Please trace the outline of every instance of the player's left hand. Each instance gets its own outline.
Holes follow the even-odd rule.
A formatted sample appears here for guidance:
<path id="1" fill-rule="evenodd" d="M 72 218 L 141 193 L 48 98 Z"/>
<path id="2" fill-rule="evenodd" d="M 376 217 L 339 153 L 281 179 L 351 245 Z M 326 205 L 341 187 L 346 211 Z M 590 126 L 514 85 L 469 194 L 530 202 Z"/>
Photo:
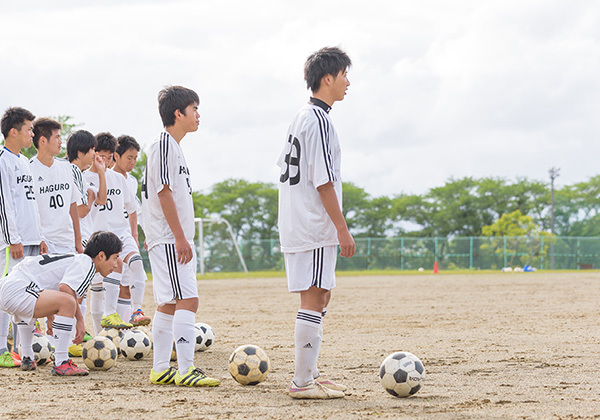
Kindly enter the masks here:
<path id="1" fill-rule="evenodd" d="M 84 252 L 84 249 L 82 244 L 80 243 L 82 242 L 77 242 L 75 246 L 76 248 L 76 252 L 80 254 Z"/>
<path id="2" fill-rule="evenodd" d="M 47 254 L 48 252 L 48 247 L 44 240 L 40 244 L 40 254 Z"/>
<path id="3" fill-rule="evenodd" d="M 73 340 L 73 343 L 77 344 L 81 344 L 83 341 L 85 333 L 85 330 L 84 326 L 83 321 L 78 320 L 76 324 L 76 334 Z"/>
<path id="4" fill-rule="evenodd" d="M 52 326 L 54 319 L 54 315 L 49 315 L 51 316 L 48 316 L 46 321 L 47 329 L 46 333 L 50 336 L 53 336 L 53 331 Z"/>

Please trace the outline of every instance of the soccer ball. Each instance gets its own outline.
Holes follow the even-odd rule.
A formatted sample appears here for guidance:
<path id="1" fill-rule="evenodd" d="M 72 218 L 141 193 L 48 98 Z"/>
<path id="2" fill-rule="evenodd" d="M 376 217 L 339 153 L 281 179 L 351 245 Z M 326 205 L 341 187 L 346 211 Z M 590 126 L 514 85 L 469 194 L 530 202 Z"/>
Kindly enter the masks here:
<path id="1" fill-rule="evenodd" d="M 82 357 L 85 364 L 89 369 L 96 370 L 107 370 L 111 368 L 116 364 L 116 360 L 118 355 L 117 348 L 113 341 L 109 337 L 99 336 L 93 338 L 84 343 L 82 347 Z"/>
<path id="2" fill-rule="evenodd" d="M 196 323 L 195 326 L 196 339 L 195 340 L 195 351 L 204 351 L 214 343 L 215 338 L 215 334 L 212 328 L 208 324 L 204 323 Z"/>
<path id="3" fill-rule="evenodd" d="M 228 369 L 233 378 L 239 383 L 243 385 L 255 385 L 265 380 L 270 369 L 270 361 L 267 355 L 260 347 L 253 345 L 243 345 L 234 350 L 229 359 L 229 364 Z"/>
<path id="4" fill-rule="evenodd" d="M 120 354 L 120 343 L 123 337 L 123 332 L 114 328 L 106 328 L 101 331 L 98 335 L 99 336 L 105 337 L 111 340 L 115 346 L 117 351 L 117 354 Z"/>
<path id="5" fill-rule="evenodd" d="M 50 361 L 54 351 L 48 339 L 45 335 L 38 333 L 34 333 L 32 343 L 32 347 L 34 354 L 34 359 L 38 365 L 43 365 Z M 19 350 L 21 350 L 21 346 L 19 344 Z M 20 351 L 21 356 L 23 351 Z"/>
<path id="6" fill-rule="evenodd" d="M 131 360 L 137 360 L 141 359 L 149 354 L 151 349 L 150 341 L 146 334 L 138 330 L 133 329 L 125 332 L 123 338 L 120 343 L 121 354 L 125 357 Z"/>
<path id="7" fill-rule="evenodd" d="M 408 352 L 396 352 L 385 358 L 380 367 L 380 375 L 381 383 L 385 390 L 392 395 L 398 397 L 406 397 L 414 395 L 420 389 L 425 376 L 425 370 L 423 365 L 419 359 L 414 355 Z"/>

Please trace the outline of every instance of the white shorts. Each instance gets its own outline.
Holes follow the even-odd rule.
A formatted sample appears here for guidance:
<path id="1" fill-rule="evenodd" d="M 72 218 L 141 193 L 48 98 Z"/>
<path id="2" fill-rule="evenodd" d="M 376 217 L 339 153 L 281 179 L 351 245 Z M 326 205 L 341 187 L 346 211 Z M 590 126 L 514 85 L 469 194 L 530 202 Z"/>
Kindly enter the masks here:
<path id="1" fill-rule="evenodd" d="M 19 271 L 15 271 L 0 280 L 0 310 L 13 315 L 16 323 L 23 322 L 28 324 L 32 321 L 37 300 L 40 292 L 42 291 L 37 284 L 32 281 L 27 275 Z"/>
<path id="2" fill-rule="evenodd" d="M 290 292 L 298 292 L 307 290 L 313 286 L 327 290 L 334 288 L 336 284 L 335 272 L 337 257 L 337 246 L 328 246 L 304 252 L 292 253 L 284 253 L 286 272 L 288 283 L 288 288 Z"/>
<path id="3" fill-rule="evenodd" d="M 174 244 L 159 244 L 150 249 L 148 253 L 152 273 L 153 281 L 154 299 L 158 305 L 174 303 L 178 300 L 193 298 L 198 298 L 198 291 L 196 275 L 197 270 L 196 253 L 192 245 L 193 256 L 192 260 L 184 265 L 177 262 L 177 256 Z"/>
<path id="4" fill-rule="evenodd" d="M 120 238 L 122 245 L 122 250 L 119 254 L 119 256 L 123 261 L 130 253 L 134 252 L 140 254 L 139 247 L 132 235 L 125 235 Z"/>

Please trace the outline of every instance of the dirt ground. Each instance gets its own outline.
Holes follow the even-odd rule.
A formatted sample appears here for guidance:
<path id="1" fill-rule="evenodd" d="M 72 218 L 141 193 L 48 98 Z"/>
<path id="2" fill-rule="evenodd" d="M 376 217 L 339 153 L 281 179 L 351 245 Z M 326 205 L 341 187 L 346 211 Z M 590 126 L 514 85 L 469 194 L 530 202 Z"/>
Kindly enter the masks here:
<path id="1" fill-rule="evenodd" d="M 123 418 L 144 419 L 184 418 L 203 419 L 574 419 L 600 419 L 600 273 L 584 272 L 575 274 L 524 273 L 369 277 L 340 277 L 324 323 L 325 333 L 320 359 L 321 372 L 351 387 L 346 399 L 325 401 L 295 401 L 284 393 L 293 373 L 293 328 L 299 297 L 287 293 L 285 279 L 199 280 L 201 301 L 196 320 L 209 323 L 217 333 L 216 343 L 206 352 L 196 354 L 196 365 L 223 381 L 221 386 L 213 389 L 150 385 L 148 378 L 152 358 L 130 361 L 120 358 L 115 368 L 105 372 L 91 372 L 88 377 L 66 379 L 51 376 L 49 365 L 30 373 L 11 368 L 0 370 L 0 419 L 46 418 L 119 419 Z M 378 374 L 380 363 L 390 353 L 401 350 L 410 351 L 422 359 L 428 373 L 423 388 L 413 398 L 397 399 L 386 393 L 380 385 Z M 257 344 L 269 354 L 273 368 L 265 382 L 253 388 L 238 385 L 227 372 L 227 359 L 235 347 L 242 344 Z M 148 282 L 146 301 L 148 309 L 152 308 L 152 289 Z"/>

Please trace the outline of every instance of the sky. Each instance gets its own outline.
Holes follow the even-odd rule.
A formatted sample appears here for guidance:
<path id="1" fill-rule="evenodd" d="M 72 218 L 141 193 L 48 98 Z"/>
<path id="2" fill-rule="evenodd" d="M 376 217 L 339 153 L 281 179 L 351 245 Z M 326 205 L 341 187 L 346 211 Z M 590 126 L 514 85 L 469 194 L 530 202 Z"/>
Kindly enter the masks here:
<path id="1" fill-rule="evenodd" d="M 274 165 L 286 141 L 286 131 L 295 114 L 310 96 L 303 79 L 303 65 L 308 55 L 324 46 L 340 46 L 354 61 L 348 73 L 351 84 L 345 100 L 335 103 L 330 114 L 339 135 L 342 149 L 342 178 L 363 188 L 373 196 L 424 193 L 456 177 L 501 177 L 511 181 L 521 177 L 548 182 L 550 167 L 561 168 L 557 186 L 583 182 L 599 173 L 597 161 L 600 156 L 600 2 L 543 0 L 452 0 L 293 1 L 241 0 L 203 1 L 15 1 L 0 0 L 0 107 L 23 106 L 38 116 L 68 115 L 86 131 L 133 135 L 144 148 L 163 129 L 157 109 L 157 92 L 166 85 L 184 85 L 200 94 L 200 129 L 182 140 L 195 190 L 208 193 L 212 185 L 230 178 L 277 183 L 279 169 Z"/>

